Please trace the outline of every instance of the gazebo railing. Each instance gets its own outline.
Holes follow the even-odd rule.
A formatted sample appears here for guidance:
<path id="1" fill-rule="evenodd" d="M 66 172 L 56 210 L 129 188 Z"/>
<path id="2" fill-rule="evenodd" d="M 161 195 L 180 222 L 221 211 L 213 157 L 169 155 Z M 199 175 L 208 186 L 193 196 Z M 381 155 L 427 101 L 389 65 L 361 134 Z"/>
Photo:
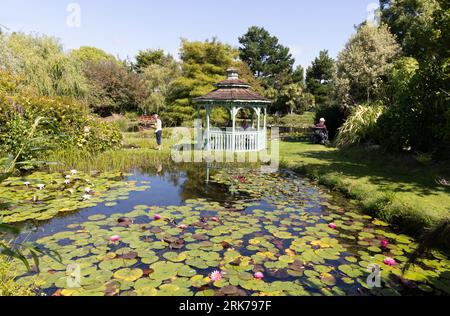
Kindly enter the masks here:
<path id="1" fill-rule="evenodd" d="M 265 149 L 266 135 L 265 130 L 257 131 L 235 131 L 234 135 L 232 131 L 228 131 L 216 130 L 212 130 L 206 135 L 206 142 L 205 146 L 207 150 L 218 151 L 228 151 L 243 152 L 260 151 Z M 235 140 L 233 142 L 233 135 Z"/>

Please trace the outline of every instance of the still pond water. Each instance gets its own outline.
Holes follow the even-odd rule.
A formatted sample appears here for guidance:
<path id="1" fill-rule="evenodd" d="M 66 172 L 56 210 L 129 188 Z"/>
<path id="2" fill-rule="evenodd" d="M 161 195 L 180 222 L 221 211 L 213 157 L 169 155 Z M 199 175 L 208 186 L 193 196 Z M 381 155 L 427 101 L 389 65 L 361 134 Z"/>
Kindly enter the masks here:
<path id="1" fill-rule="evenodd" d="M 257 168 L 208 168 L 204 165 L 159 165 L 135 170 L 125 175 L 108 175 L 108 182 L 101 182 L 102 175 L 62 174 L 49 177 L 39 173 L 31 179 L 13 179 L 1 192 L 11 192 L 11 197 L 42 194 L 40 205 L 34 206 L 40 212 L 28 213 L 29 218 L 17 211 L 10 210 L 6 219 L 15 222 L 27 219 L 27 233 L 21 236 L 48 249 L 56 250 L 62 257 L 62 263 L 43 257 L 37 280 L 44 294 L 51 295 L 291 295 L 449 295 L 450 275 L 450 260 L 443 254 L 435 250 L 430 258 L 423 258 L 403 276 L 401 269 L 415 246 L 413 238 L 397 233 L 384 223 L 359 213 L 356 207 L 344 199 L 332 195 L 294 174 L 286 172 L 264 174 Z M 367 282 L 369 275 L 376 276 L 377 266 L 381 271 L 379 287 L 370 288 Z M 65 193 L 62 182 L 66 177 L 66 183 L 87 180 L 89 187 L 83 183 Z M 46 182 L 46 187 L 41 190 L 23 186 L 23 180 L 31 183 Z M 23 274 L 22 281 L 37 277 L 35 273 L 27 273 L 18 265 Z M 83 198 L 70 202 L 70 196 L 84 193 Z M 67 278 L 67 265 L 75 276 L 72 280 Z M 18 203 L 16 210 L 31 206 Z M 123 183 L 131 186 L 122 189 Z M 113 236 L 120 240 L 111 242 Z"/>

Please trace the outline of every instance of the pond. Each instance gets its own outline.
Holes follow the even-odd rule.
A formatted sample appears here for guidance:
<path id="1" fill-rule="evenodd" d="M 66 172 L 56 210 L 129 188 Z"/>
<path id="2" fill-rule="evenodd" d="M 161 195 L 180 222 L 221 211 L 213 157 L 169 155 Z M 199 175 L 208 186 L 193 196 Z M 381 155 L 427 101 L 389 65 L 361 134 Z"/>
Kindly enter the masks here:
<path id="1" fill-rule="evenodd" d="M 40 273 L 27 273 L 23 265 L 17 264 L 21 282 L 34 279 L 46 295 L 206 295 L 236 296 L 243 295 L 445 295 L 450 293 L 450 260 L 436 249 L 429 258 L 423 258 L 403 275 L 402 268 L 416 245 L 412 238 L 395 232 L 387 224 L 360 213 L 355 205 L 318 187 L 290 172 L 262 173 L 258 167 L 239 166 L 171 165 L 158 165 L 132 170 L 129 174 L 113 173 L 84 173 L 75 171 L 59 174 L 36 173 L 28 177 L 11 179 L 0 186 L 4 220 L 21 225 L 26 231 L 20 239 L 36 242 L 41 247 L 57 251 L 62 258 L 62 264 L 47 257 L 41 258 Z M 368 284 L 368 277 L 377 275 L 377 266 L 381 269 L 380 283 L 371 288 Z M 68 265 L 73 271 L 74 281 L 67 276 Z"/>

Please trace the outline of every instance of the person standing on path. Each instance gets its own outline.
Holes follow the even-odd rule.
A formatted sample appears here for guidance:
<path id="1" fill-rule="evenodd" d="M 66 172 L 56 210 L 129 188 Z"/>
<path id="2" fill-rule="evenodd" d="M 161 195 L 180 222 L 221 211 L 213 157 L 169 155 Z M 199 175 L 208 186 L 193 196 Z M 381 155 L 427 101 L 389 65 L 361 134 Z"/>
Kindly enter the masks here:
<path id="1" fill-rule="evenodd" d="M 159 116 L 160 115 L 154 114 L 153 117 L 156 122 L 156 131 L 155 131 L 157 146 L 156 150 L 161 151 L 162 149 L 162 131 L 163 133 L 162 126 L 162 122 Z"/>

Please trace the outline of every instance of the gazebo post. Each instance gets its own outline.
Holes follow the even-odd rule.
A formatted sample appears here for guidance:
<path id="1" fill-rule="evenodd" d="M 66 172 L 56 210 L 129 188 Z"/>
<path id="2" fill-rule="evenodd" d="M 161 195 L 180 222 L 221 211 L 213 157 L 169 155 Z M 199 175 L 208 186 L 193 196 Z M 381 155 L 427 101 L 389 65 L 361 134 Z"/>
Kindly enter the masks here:
<path id="1" fill-rule="evenodd" d="M 263 146 L 263 148 L 266 148 L 267 143 L 266 145 L 267 129 L 267 108 L 264 108 L 264 122 L 263 135 L 262 139 L 264 143 Z"/>
<path id="2" fill-rule="evenodd" d="M 206 123 L 207 143 L 207 151 L 210 151 L 211 146 L 210 141 L 211 143 L 210 132 L 210 119 L 211 109 L 209 105 L 207 105 L 206 108 Z"/>
<path id="3" fill-rule="evenodd" d="M 260 136 L 261 120 L 260 121 L 261 115 L 261 109 L 259 108 L 254 108 L 255 111 L 257 115 L 257 137 L 256 144 L 258 151 L 260 147 Z"/>
<path id="4" fill-rule="evenodd" d="M 236 111 L 236 107 L 232 107 L 232 136 L 231 149 L 234 153 L 235 151 L 235 144 L 236 138 L 236 118 L 237 113 Z"/>

